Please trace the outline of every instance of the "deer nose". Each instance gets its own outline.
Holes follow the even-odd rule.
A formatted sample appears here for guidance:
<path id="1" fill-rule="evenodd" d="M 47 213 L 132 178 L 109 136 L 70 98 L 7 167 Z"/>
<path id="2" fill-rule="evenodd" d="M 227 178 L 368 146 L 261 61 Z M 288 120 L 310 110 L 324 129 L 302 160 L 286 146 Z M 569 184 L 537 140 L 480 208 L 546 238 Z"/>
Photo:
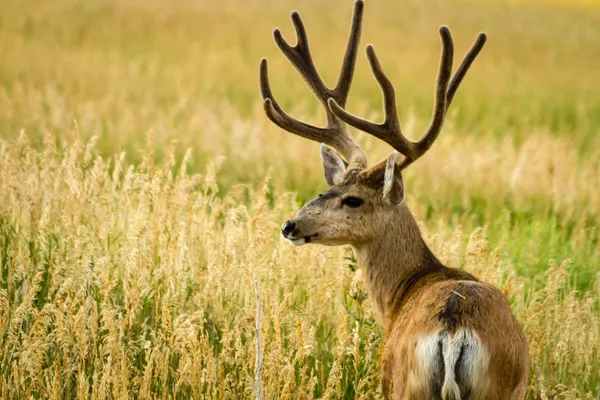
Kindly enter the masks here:
<path id="1" fill-rule="evenodd" d="M 282 226 L 282 233 L 284 237 L 286 237 L 292 233 L 295 229 L 296 228 L 296 224 L 295 223 L 291 221 L 286 221 Z"/>

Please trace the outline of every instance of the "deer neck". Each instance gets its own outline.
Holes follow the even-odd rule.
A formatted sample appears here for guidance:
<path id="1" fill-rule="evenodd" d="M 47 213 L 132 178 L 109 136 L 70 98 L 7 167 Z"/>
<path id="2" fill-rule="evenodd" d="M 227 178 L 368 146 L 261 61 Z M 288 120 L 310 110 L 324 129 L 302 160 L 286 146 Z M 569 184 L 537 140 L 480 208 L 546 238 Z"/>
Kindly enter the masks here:
<path id="1" fill-rule="evenodd" d="M 407 208 L 401 204 L 390 218 L 386 215 L 384 226 L 379 236 L 374 240 L 354 246 L 359 264 L 364 268 L 369 286 L 374 299 L 383 315 L 385 321 L 395 318 L 391 314 L 401 306 L 400 302 L 405 301 L 406 295 L 414 284 L 422 277 L 431 272 L 437 271 L 445 268 L 435 257 L 423 240 L 416 222 Z"/>

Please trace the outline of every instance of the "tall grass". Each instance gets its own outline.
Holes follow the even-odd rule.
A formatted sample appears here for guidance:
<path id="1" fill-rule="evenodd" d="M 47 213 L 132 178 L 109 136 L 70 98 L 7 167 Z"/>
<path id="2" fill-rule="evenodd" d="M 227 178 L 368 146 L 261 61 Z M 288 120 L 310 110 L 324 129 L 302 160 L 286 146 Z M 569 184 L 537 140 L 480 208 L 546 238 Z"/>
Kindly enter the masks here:
<path id="1" fill-rule="evenodd" d="M 310 121 L 323 121 L 323 113 L 271 41 L 270 30 L 277 25 L 291 38 L 289 11 L 296 7 L 305 19 L 317 65 L 328 83 L 335 79 L 349 24 L 351 2 L 279 1 L 151 1 L 4 0 L 0 17 L 0 397 L 5 398 L 189 398 L 249 398 L 253 396 L 256 302 L 254 280 L 258 280 L 263 306 L 261 339 L 264 352 L 264 390 L 266 398 L 380 398 L 378 361 L 381 327 L 350 249 L 306 246 L 297 250 L 280 239 L 278 226 L 304 202 L 325 189 L 317 145 L 282 132 L 265 119 L 258 93 L 258 60 L 268 56 L 274 93 L 289 113 Z M 465 269 L 502 288 L 528 337 L 532 362 L 529 398 L 600 398 L 600 249 L 598 242 L 600 203 L 600 75 L 600 7 L 593 2 L 466 0 L 425 2 L 388 0 L 366 5 L 363 44 L 373 43 L 396 88 L 404 132 L 417 138 L 429 120 L 438 52 L 437 25 L 450 25 L 459 56 L 482 29 L 490 39 L 456 96 L 442 135 L 431 152 L 406 172 L 407 200 L 434 252 L 448 265 Z M 361 53 L 348 109 L 369 118 L 381 118 L 381 96 Z M 389 147 L 355 131 L 371 162 L 390 153 Z"/>
<path id="2" fill-rule="evenodd" d="M 237 185 L 223 198 L 215 181 L 218 165 L 213 163 L 201 176 L 185 173 L 188 156 L 178 161 L 172 154 L 163 165 L 153 164 L 150 144 L 140 166 L 127 166 L 122 155 L 107 160 L 95 155 L 93 140 L 85 144 L 76 132 L 69 147 L 58 150 L 48 136 L 42 151 L 33 150 L 25 139 L 0 145 L 0 241 L 1 245 L 0 318 L 0 387 L 3 398 L 54 397 L 103 398 L 142 397 L 244 398 L 253 396 L 255 298 L 253 281 L 258 279 L 263 301 L 262 332 L 264 355 L 264 390 L 268 398 L 379 398 L 378 358 L 381 329 L 349 249 L 314 247 L 295 249 L 278 236 L 278 225 L 296 206 L 292 195 L 273 196 L 267 177 L 260 191 Z M 599 286 L 586 293 L 577 293 L 569 284 L 570 263 L 550 264 L 545 285 L 532 291 L 511 265 L 501 260 L 501 249 L 491 249 L 481 228 L 468 233 L 458 229 L 425 226 L 426 238 L 445 263 L 464 268 L 499 286 L 508 297 L 528 339 L 532 362 L 531 399 L 560 393 L 562 398 L 598 397 L 600 355 Z"/>

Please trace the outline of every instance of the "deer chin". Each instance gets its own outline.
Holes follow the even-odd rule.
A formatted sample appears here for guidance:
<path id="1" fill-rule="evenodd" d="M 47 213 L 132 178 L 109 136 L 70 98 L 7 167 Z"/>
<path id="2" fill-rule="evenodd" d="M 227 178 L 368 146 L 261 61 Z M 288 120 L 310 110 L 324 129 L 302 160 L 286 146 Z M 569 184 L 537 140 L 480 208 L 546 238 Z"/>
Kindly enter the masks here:
<path id="1" fill-rule="evenodd" d="M 302 246 L 311 242 L 312 238 L 316 237 L 319 234 L 313 234 L 315 235 L 310 235 L 302 237 L 294 238 L 296 237 L 288 237 L 287 240 L 295 246 Z"/>
<path id="2" fill-rule="evenodd" d="M 299 238 L 297 239 L 288 239 L 290 243 L 291 243 L 295 246 L 302 246 L 309 242 L 307 242 L 306 238 Z"/>

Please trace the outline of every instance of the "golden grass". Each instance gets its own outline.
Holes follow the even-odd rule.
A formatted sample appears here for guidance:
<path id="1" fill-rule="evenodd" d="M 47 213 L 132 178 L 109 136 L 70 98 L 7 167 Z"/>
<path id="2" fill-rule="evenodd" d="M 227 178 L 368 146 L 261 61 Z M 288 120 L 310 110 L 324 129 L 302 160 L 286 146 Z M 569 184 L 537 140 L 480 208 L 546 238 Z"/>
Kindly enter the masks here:
<path id="1" fill-rule="evenodd" d="M 4 398 L 53 397 L 101 398 L 134 396 L 236 398 L 253 396 L 255 296 L 252 282 L 258 278 L 263 305 L 264 393 L 273 398 L 371 398 L 379 396 L 378 358 L 380 329 L 369 303 L 365 303 L 362 277 L 348 259 L 348 249 L 312 246 L 296 249 L 278 237 L 279 222 L 296 207 L 290 194 L 269 201 L 268 184 L 257 192 L 240 185 L 223 198 L 217 196 L 214 164 L 202 176 L 185 173 L 185 161 L 154 165 L 149 157 L 138 167 L 128 167 L 121 156 L 108 161 L 94 155 L 93 141 L 86 144 L 74 133 L 71 147 L 59 152 L 49 136 L 42 152 L 33 151 L 24 139 L 12 144 L 2 141 L 0 151 L 2 265 L 0 303 L 1 390 Z M 568 264 L 551 264 L 546 285 L 532 292 L 509 264 L 503 263 L 498 250 L 491 250 L 480 228 L 472 232 L 436 227 L 435 234 L 425 225 L 426 238 L 443 261 L 452 266 L 460 266 L 501 287 L 508 297 L 529 341 L 532 364 L 531 396 L 545 396 L 559 391 L 561 398 L 592 398 L 599 384 L 600 324 L 597 302 L 600 286 L 585 294 L 578 294 L 568 285 Z"/>
<path id="2" fill-rule="evenodd" d="M 279 237 L 279 225 L 304 201 L 325 189 L 317 145 L 281 132 L 264 118 L 258 91 L 258 60 L 267 55 L 275 94 L 289 113 L 311 121 L 323 121 L 323 113 L 271 41 L 270 30 L 277 25 L 290 38 L 289 10 L 299 8 L 305 20 L 317 64 L 328 82 L 334 81 L 348 27 L 350 3 L 302 1 L 141 1 L 5 0 L 0 15 L 0 397 L 5 398 L 252 398 L 254 373 L 255 278 L 264 304 L 262 319 L 265 398 L 380 398 L 378 359 L 381 328 L 349 248 L 291 247 Z M 503 289 L 527 335 L 532 362 L 529 398 L 600 398 L 600 249 L 597 242 L 600 208 L 600 106 L 598 68 L 600 61 L 600 9 L 597 2 L 509 1 L 395 2 L 367 3 L 362 44 L 374 43 L 384 67 L 396 85 L 403 129 L 414 139 L 428 123 L 439 44 L 435 29 L 443 22 L 451 27 L 460 54 L 483 29 L 490 40 L 458 93 L 442 135 L 431 152 L 406 172 L 407 200 L 435 254 L 448 265 L 467 269 Z M 381 118 L 381 96 L 361 53 L 348 109 L 372 119 Z M 359 133 L 355 135 L 372 162 L 389 154 L 389 147 Z"/>

